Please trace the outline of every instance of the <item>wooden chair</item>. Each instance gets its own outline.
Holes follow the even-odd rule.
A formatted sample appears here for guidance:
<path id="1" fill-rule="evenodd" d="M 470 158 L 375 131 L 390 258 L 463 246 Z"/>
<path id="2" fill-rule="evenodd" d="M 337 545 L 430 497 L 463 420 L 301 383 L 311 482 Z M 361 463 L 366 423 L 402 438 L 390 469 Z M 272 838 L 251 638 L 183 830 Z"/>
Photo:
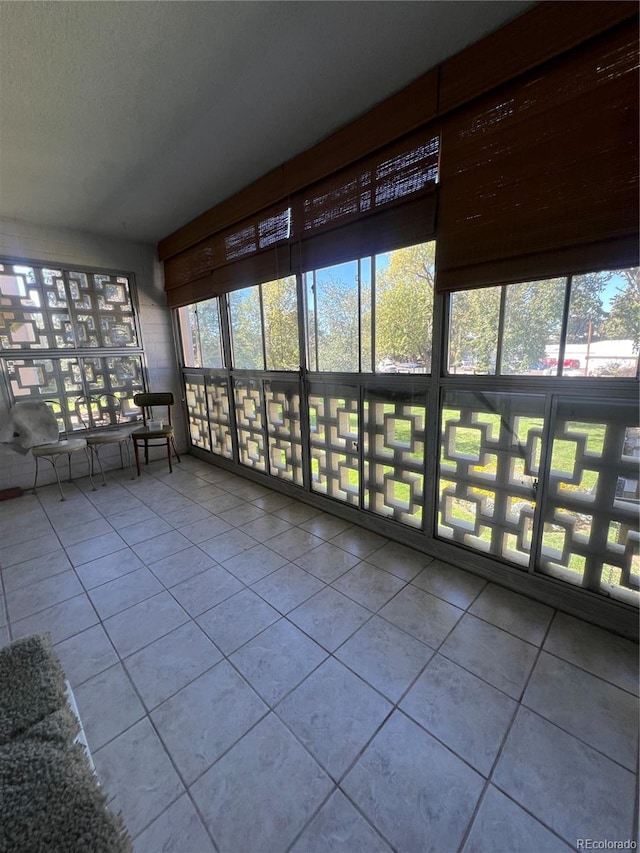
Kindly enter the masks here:
<path id="1" fill-rule="evenodd" d="M 159 446 L 166 443 L 169 471 L 172 472 L 171 453 L 172 448 L 179 463 L 181 461 L 176 447 L 173 428 L 171 421 L 171 408 L 174 403 L 174 398 L 172 393 L 141 393 L 134 396 L 134 403 L 142 408 L 143 426 L 131 432 L 131 438 L 133 442 L 137 472 L 140 477 L 139 446 L 144 444 L 145 464 L 148 464 L 148 449 L 152 440 L 157 442 L 150 446 Z M 150 414 L 153 406 L 160 407 L 166 407 L 167 413 L 166 417 L 162 420 L 151 418 Z"/>

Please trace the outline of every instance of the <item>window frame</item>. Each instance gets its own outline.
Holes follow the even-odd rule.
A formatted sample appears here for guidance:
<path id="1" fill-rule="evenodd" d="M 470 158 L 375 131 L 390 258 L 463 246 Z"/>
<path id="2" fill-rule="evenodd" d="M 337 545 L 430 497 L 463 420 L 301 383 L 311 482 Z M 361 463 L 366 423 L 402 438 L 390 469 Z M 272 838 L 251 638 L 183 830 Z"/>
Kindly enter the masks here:
<path id="1" fill-rule="evenodd" d="M 99 396 L 103 393 L 117 393 L 116 389 L 108 388 L 91 390 L 85 376 L 84 360 L 133 357 L 139 360 L 141 385 L 131 388 L 131 396 L 139 391 L 145 391 L 148 386 L 145 350 L 142 339 L 139 304 L 135 274 L 130 271 L 48 260 L 19 257 L 12 255 L 0 255 L 0 264 L 35 268 L 60 270 L 64 279 L 70 322 L 74 323 L 74 309 L 70 307 L 69 274 L 85 274 L 90 282 L 94 276 L 126 277 L 132 317 L 137 342 L 135 346 L 80 346 L 64 347 L 8 349 L 0 347 L 0 375 L 9 407 L 23 399 L 47 399 L 47 396 L 16 397 L 12 390 L 7 362 L 23 360 L 31 361 L 48 359 L 57 362 L 67 359 L 75 359 L 78 363 L 82 389 L 79 393 L 68 392 L 62 387 L 50 396 L 67 402 L 63 412 L 64 434 L 83 433 L 85 427 L 74 422 L 74 416 L 69 405 L 76 396 Z M 128 422 L 134 423 L 141 419 L 141 415 L 137 412 L 127 417 Z M 41 310 L 45 314 L 51 309 L 44 304 Z M 96 290 L 89 290 L 93 295 Z"/>

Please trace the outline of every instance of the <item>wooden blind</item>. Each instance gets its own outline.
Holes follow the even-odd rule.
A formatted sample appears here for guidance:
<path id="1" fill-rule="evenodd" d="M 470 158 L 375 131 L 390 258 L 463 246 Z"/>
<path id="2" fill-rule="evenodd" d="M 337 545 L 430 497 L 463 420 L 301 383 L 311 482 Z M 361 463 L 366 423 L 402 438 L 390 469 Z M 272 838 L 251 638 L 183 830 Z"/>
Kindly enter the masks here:
<path id="1" fill-rule="evenodd" d="M 308 270 L 426 240 L 435 235 L 435 195 L 438 170 L 439 136 L 426 128 L 311 186 L 293 198 L 292 264 L 294 269 Z"/>
<path id="2" fill-rule="evenodd" d="M 433 69 L 347 126 L 272 171 L 163 240 L 159 245 L 169 303 L 173 306 L 286 275 L 430 239 L 437 228 L 437 289 L 441 291 L 638 263 L 638 183 L 637 4 L 620 0 L 574 3 L 540 2 L 511 23 Z"/>
<path id="3" fill-rule="evenodd" d="M 637 16 L 449 115 L 442 125 L 442 150 L 437 237 L 437 290 L 446 291 L 591 269 L 638 265 L 638 21 Z"/>
<path id="4" fill-rule="evenodd" d="M 440 138 L 426 128 L 396 142 L 294 195 L 291 201 L 283 201 L 205 239 L 165 261 L 165 287 L 170 307 L 177 307 L 195 294 L 204 298 L 288 275 L 293 270 L 310 269 L 428 239 L 433 236 L 435 228 L 435 198 Z"/>

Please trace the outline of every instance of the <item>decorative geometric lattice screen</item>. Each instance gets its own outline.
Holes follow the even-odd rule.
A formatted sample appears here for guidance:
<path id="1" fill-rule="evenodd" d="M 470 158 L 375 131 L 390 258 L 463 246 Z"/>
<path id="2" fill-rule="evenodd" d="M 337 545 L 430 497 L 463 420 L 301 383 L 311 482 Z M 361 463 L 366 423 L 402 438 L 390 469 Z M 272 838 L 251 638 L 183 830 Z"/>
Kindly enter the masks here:
<path id="1" fill-rule="evenodd" d="M 544 396 L 488 392 L 484 393 L 447 390 L 444 394 L 441 422 L 441 447 L 439 493 L 438 535 L 525 566 L 529 563 L 543 423 Z"/>

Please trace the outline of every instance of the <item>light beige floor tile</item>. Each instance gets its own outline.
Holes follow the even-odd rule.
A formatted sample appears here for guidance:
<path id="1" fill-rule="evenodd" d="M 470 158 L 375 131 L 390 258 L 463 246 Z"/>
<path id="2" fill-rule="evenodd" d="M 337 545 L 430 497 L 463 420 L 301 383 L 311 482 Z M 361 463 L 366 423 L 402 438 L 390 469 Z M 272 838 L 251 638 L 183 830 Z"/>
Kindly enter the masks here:
<path id="1" fill-rule="evenodd" d="M 436 654 L 400 704 L 401 709 L 481 773 L 488 777 L 518 704 L 504 694 L 455 664 Z"/>
<path id="2" fill-rule="evenodd" d="M 94 588 L 89 591 L 89 595 L 101 619 L 104 620 L 134 605 L 163 591 L 163 587 L 152 572 L 144 566 L 134 571 Z"/>
<path id="3" fill-rule="evenodd" d="M 494 584 L 488 584 L 469 608 L 469 612 L 535 645 L 541 645 L 554 612 L 552 608 Z"/>
<path id="4" fill-rule="evenodd" d="M 276 712 L 318 761 L 337 782 L 341 778 L 392 709 L 392 705 L 335 659 L 330 658 L 322 664 L 276 707 Z"/>
<path id="5" fill-rule="evenodd" d="M 191 801 L 187 796 L 183 795 L 150 824 L 134 841 L 134 853 L 176 853 L 181 850 L 190 853 L 215 853 L 215 848 Z"/>
<path id="6" fill-rule="evenodd" d="M 280 613 L 248 588 L 241 591 L 199 616 L 197 622 L 205 632 L 216 644 L 226 656 L 230 654 L 280 618 Z"/>
<path id="7" fill-rule="evenodd" d="M 292 849 L 290 853 L 391 853 L 392 849 L 353 806 L 340 790 L 336 790 L 314 819 L 306 828 Z"/>
<path id="8" fill-rule="evenodd" d="M 483 778 L 404 715 L 396 710 L 343 781 L 341 787 L 390 844 L 401 853 L 438 853 L 457 850 L 483 788 Z"/>
<path id="9" fill-rule="evenodd" d="M 319 580 L 293 564 L 288 564 L 252 585 L 252 589 L 284 615 L 324 588 L 324 584 Z"/>
<path id="10" fill-rule="evenodd" d="M 149 720 L 145 718 L 93 754 L 98 776 L 109 798 L 109 808 L 116 812 L 121 811 L 130 834 L 134 837 L 164 811 L 166 807 L 178 798 L 185 790 Z"/>
<path id="11" fill-rule="evenodd" d="M 448 603 L 412 585 L 408 585 L 403 589 L 386 605 L 379 612 L 380 616 L 434 649 L 438 647 L 463 615 L 463 611 Z"/>
<path id="12" fill-rule="evenodd" d="M 326 588 L 287 614 L 290 620 L 323 647 L 331 652 L 339 646 L 370 618 L 372 613 L 332 588 Z"/>
<path id="13" fill-rule="evenodd" d="M 558 658 L 543 652 L 536 664 L 522 703 L 539 714 L 635 772 L 638 743 L 638 699 L 625 691 Z"/>
<path id="14" fill-rule="evenodd" d="M 597 839 L 628 839 L 632 834 L 635 787 L 633 774 L 557 727 L 525 708 L 521 708 L 514 723 L 493 776 L 494 784 L 573 846 L 578 837 Z"/>
<path id="15" fill-rule="evenodd" d="M 203 815 L 220 853 L 237 853 L 241 851 L 285 851 L 334 787 L 327 775 L 287 729 L 274 715 L 270 714 L 237 744 L 191 787 L 191 792 Z"/>
<path id="16" fill-rule="evenodd" d="M 563 613 L 556 613 L 554 620 L 544 645 L 544 649 L 630 692 L 638 694 L 639 687 L 638 676 L 639 648 L 637 644 Z"/>
<path id="17" fill-rule="evenodd" d="M 152 709 L 176 693 L 193 680 L 212 667 L 223 658 L 220 652 L 194 622 L 187 622 L 124 660 L 125 666 L 143 701 L 148 709 Z"/>
<path id="18" fill-rule="evenodd" d="M 361 605 L 374 612 L 380 609 L 397 593 L 406 585 L 404 581 L 368 563 L 364 560 L 333 582 L 332 586 Z"/>
<path id="19" fill-rule="evenodd" d="M 221 566 L 216 565 L 171 588 L 171 593 L 182 606 L 192 617 L 196 617 L 243 589 L 243 584 Z"/>
<path id="20" fill-rule="evenodd" d="M 327 657 L 327 652 L 293 625 L 287 619 L 280 619 L 241 648 L 231 656 L 231 661 L 256 691 L 270 706 L 274 705 L 295 687 Z"/>
<path id="21" fill-rule="evenodd" d="M 462 853 L 496 853 L 501 850 L 516 851 L 520 853 L 568 853 L 571 848 L 511 800 L 493 786 L 488 786 Z"/>
<path id="22" fill-rule="evenodd" d="M 433 560 L 422 572 L 413 579 L 412 583 L 424 590 L 445 600 L 462 609 L 468 608 L 486 584 L 484 580 L 452 565 L 438 560 Z"/>
<path id="23" fill-rule="evenodd" d="M 223 660 L 151 712 L 151 717 L 163 741 L 184 779 L 189 786 L 257 722 L 268 711 L 267 707 L 246 682 L 227 661 Z"/>
<path id="24" fill-rule="evenodd" d="M 536 658 L 537 648 L 467 613 L 443 644 L 441 650 L 442 654 L 509 695 L 513 698 L 519 700 Z"/>
<path id="25" fill-rule="evenodd" d="M 343 645 L 335 652 L 335 656 L 366 681 L 394 702 L 398 700 L 433 655 L 433 650 L 388 622 L 376 616 L 365 624 Z"/>

